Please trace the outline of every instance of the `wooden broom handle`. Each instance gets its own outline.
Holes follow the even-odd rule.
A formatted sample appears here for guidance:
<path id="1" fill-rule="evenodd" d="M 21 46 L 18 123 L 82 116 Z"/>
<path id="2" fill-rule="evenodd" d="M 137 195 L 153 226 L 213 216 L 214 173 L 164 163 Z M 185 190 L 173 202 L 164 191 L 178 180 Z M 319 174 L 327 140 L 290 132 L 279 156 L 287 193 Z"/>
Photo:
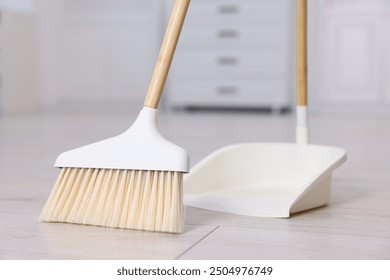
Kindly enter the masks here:
<path id="1" fill-rule="evenodd" d="M 184 22 L 186 15 L 190 2 L 190 0 L 176 0 L 169 22 L 164 38 L 157 62 L 154 71 L 149 87 L 144 104 L 145 106 L 157 109 L 163 91 L 170 67 L 178 41 Z"/>
<path id="2" fill-rule="evenodd" d="M 297 106 L 308 106 L 308 100 L 307 93 L 308 89 L 307 76 L 307 0 L 297 0 L 296 12 L 297 36 L 297 98 Z"/>

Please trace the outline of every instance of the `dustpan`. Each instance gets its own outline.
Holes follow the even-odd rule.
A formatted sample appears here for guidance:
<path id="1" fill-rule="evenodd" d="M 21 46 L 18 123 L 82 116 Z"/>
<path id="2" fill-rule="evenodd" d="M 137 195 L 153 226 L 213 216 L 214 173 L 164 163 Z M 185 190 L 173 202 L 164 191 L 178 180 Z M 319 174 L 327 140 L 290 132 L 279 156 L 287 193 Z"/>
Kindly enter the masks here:
<path id="1" fill-rule="evenodd" d="M 326 205 L 329 201 L 331 194 L 331 182 L 333 171 L 345 162 L 347 158 L 346 151 L 340 148 L 309 144 L 309 136 L 307 106 L 307 4 L 306 0 L 297 0 L 297 114 L 296 143 L 254 143 L 238 144 L 222 148 L 213 153 L 194 166 L 190 173 L 184 177 L 184 200 L 186 205 L 210 210 L 243 215 L 262 217 L 290 217 L 291 214 Z"/>

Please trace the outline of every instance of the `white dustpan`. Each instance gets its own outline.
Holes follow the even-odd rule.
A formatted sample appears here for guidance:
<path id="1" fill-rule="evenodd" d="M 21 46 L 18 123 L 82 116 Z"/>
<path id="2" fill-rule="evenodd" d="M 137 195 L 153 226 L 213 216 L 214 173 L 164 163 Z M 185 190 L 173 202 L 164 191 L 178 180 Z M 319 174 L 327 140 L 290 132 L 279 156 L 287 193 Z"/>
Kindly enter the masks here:
<path id="1" fill-rule="evenodd" d="M 288 217 L 294 213 L 322 206 L 328 203 L 330 197 L 332 172 L 347 160 L 346 151 L 340 148 L 312 145 L 308 144 L 309 138 L 307 115 L 307 76 L 306 67 L 307 63 L 306 32 L 306 0 L 297 0 L 297 36 L 298 93 L 297 104 L 297 143 L 252 143 L 229 146 L 216 151 L 197 164 L 184 179 L 185 204 L 189 206 L 211 210 L 243 215 L 266 217 Z"/>
<path id="2" fill-rule="evenodd" d="M 184 179 L 186 205 L 211 210 L 244 215 L 266 217 L 288 217 L 293 213 L 325 205 L 329 201 L 330 195 L 332 172 L 346 160 L 346 153 L 343 149 L 323 146 L 282 143 L 251 143 L 229 146 L 215 152 L 196 165 Z"/>

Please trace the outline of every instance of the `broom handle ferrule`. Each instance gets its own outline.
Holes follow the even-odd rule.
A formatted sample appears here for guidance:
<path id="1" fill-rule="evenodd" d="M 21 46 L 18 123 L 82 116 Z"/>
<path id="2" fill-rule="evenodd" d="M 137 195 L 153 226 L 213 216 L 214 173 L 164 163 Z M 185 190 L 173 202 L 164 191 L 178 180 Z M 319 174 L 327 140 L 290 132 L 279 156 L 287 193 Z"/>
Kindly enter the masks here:
<path id="1" fill-rule="evenodd" d="M 154 71 L 149 87 L 144 104 L 145 106 L 157 109 L 165 84 L 168 74 L 169 70 L 174 54 L 183 25 L 190 2 L 190 0 L 176 0 L 169 22 L 164 38 L 157 62 Z"/>

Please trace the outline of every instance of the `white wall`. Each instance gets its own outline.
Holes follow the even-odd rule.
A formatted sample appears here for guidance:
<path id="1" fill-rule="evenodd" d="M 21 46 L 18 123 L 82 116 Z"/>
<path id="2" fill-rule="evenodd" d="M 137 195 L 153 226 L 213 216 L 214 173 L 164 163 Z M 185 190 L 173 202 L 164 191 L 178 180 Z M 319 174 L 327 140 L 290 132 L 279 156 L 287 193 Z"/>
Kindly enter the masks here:
<path id="1" fill-rule="evenodd" d="M 4 10 L 9 11 L 26 13 L 30 13 L 34 11 L 34 0 L 0 0 L 0 8 L 3 12 Z"/>
<path id="2" fill-rule="evenodd" d="M 39 104 L 39 59 L 38 34 L 36 17 L 32 14 L 15 11 L 2 11 L 2 30 L 1 35 L 2 49 L 1 53 L 2 71 L 2 86 L 0 106 L 1 106 L 1 113 L 7 115 L 33 113 L 37 111 Z"/>
<path id="3" fill-rule="evenodd" d="M 62 102 L 79 102 L 83 100 L 127 100 L 143 98 L 146 91 L 160 43 L 160 23 L 163 3 L 159 0 L 36 0 L 30 1 L 18 0 L 0 2 L 3 6 L 3 63 L 4 74 L 1 101 L 2 111 L 7 114 L 14 113 L 32 112 L 42 108 L 49 108 L 57 106 Z"/>
<path id="4" fill-rule="evenodd" d="M 42 62 L 42 99 L 46 108 L 62 102 L 86 100 L 107 100 L 138 99 L 143 98 L 146 91 L 159 44 L 159 26 L 161 1 L 151 0 L 86 0 L 81 2 L 77 0 L 40 0 L 39 8 L 42 51 L 44 55 Z"/>

